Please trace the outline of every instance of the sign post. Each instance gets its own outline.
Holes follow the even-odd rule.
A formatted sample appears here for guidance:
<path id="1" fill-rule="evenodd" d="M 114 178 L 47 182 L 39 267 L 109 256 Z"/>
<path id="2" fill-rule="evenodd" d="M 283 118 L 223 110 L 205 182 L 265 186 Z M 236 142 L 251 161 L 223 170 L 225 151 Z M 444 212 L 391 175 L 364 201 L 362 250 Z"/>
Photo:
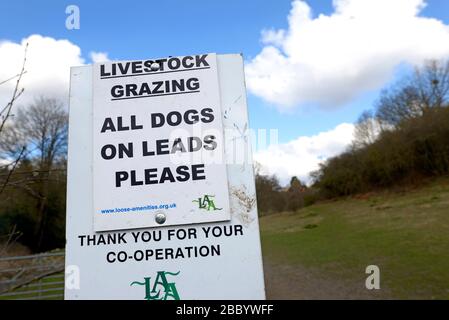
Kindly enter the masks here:
<path id="1" fill-rule="evenodd" d="M 242 55 L 225 55 L 205 54 L 201 55 L 138 61 L 111 62 L 72 68 L 71 74 L 69 135 L 66 268 L 65 299 L 144 299 L 148 300 L 187 299 L 265 299 L 265 294 L 256 201 L 244 81 Z"/>

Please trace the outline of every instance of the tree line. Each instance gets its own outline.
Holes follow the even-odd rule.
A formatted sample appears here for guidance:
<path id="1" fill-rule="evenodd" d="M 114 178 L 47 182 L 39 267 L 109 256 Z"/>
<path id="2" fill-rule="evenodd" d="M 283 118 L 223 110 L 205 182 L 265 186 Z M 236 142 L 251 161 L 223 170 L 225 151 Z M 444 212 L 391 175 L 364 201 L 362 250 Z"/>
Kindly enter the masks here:
<path id="1" fill-rule="evenodd" d="M 266 175 L 262 174 L 260 164 L 255 164 L 255 181 L 258 210 L 260 215 L 265 215 L 285 211 L 294 211 L 313 204 L 318 200 L 320 196 L 318 190 L 313 187 L 309 187 L 297 177 L 293 176 L 290 181 L 288 186 L 282 187 L 278 179 L 275 175 Z"/>
<path id="2" fill-rule="evenodd" d="M 362 112 L 355 125 L 354 140 L 345 152 L 322 163 L 317 171 L 310 173 L 313 180 L 312 186 L 303 185 L 295 176 L 287 187 L 281 187 L 275 175 L 263 175 L 256 166 L 256 185 L 259 211 L 263 214 L 285 211 L 294 211 L 322 199 L 333 198 L 384 189 L 399 185 L 418 184 L 425 178 L 449 174 L 449 61 L 433 61 L 428 61 L 383 90 L 372 108 Z"/>
<path id="3" fill-rule="evenodd" d="M 326 197 L 337 197 L 376 190 L 404 184 L 417 183 L 428 177 L 445 175 L 449 173 L 449 61 L 428 61 L 424 65 L 415 68 L 412 74 L 404 77 L 390 87 L 382 91 L 373 109 L 364 111 L 359 118 L 355 127 L 355 138 L 349 149 L 341 155 L 330 159 L 321 165 L 319 170 L 313 173 L 315 181 L 314 186 L 319 189 L 321 194 Z"/>

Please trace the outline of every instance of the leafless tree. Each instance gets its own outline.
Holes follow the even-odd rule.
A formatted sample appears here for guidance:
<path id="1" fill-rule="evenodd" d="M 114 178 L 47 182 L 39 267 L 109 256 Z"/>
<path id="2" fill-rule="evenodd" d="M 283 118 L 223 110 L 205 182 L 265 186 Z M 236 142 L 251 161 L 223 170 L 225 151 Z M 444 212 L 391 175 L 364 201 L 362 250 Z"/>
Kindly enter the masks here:
<path id="1" fill-rule="evenodd" d="M 0 151 L 11 156 L 16 156 L 17 151 L 20 146 L 25 146 L 26 151 L 20 158 L 29 160 L 32 164 L 32 172 L 25 175 L 23 179 L 19 179 L 8 183 L 8 186 L 19 188 L 24 190 L 37 200 L 38 206 L 37 210 L 38 216 L 38 222 L 36 228 L 36 233 L 38 236 L 38 242 L 42 240 L 46 222 L 47 205 L 49 188 L 49 182 L 55 169 L 60 171 L 60 168 L 54 168 L 56 163 L 60 162 L 65 160 L 67 148 L 68 115 L 63 107 L 62 103 L 57 100 L 50 98 L 41 97 L 28 107 L 19 109 L 16 116 L 5 127 L 2 135 L 0 138 Z"/>
<path id="2" fill-rule="evenodd" d="M 355 125 L 355 129 L 354 138 L 353 144 L 355 148 L 362 148 L 368 145 L 373 143 L 377 138 L 381 130 L 381 126 L 379 122 L 376 118 L 371 110 L 365 110 L 360 116 L 357 121 Z"/>
<path id="3" fill-rule="evenodd" d="M 387 127 L 392 126 L 396 127 L 404 121 L 421 115 L 433 108 L 440 108 L 448 105 L 449 101 L 449 61 L 442 61 L 430 60 L 420 67 L 416 67 L 413 76 L 389 89 L 382 92 L 377 107 L 376 117 L 379 123 Z"/>
<path id="4" fill-rule="evenodd" d="M 11 123 L 4 131 L 4 136 L 0 140 L 0 147 L 2 151 L 14 155 L 17 151 L 17 146 L 26 146 L 27 150 L 27 157 L 36 161 L 39 171 L 52 170 L 52 164 L 60 158 L 65 156 L 67 144 L 67 112 L 65 111 L 61 102 L 52 98 L 40 97 L 27 107 L 19 109 L 15 118 Z"/>
<path id="5" fill-rule="evenodd" d="M 419 97 L 420 105 L 423 110 L 434 108 L 444 107 L 449 102 L 449 61 L 435 60 L 430 60 L 421 68 L 415 68 L 415 72 L 413 82 L 415 84 Z"/>
<path id="6" fill-rule="evenodd" d="M 25 47 L 25 51 L 21 70 L 18 74 L 0 82 L 0 85 L 3 85 L 10 81 L 16 79 L 16 81 L 12 96 L 10 100 L 6 105 L 0 112 L 0 138 L 4 128 L 12 114 L 13 107 L 16 101 L 24 92 L 24 88 L 20 88 L 20 83 L 24 74 L 26 73 L 25 66 L 28 46 L 28 42 Z M 18 149 L 16 156 L 13 161 L 3 166 L 9 168 L 8 173 L 5 179 L 0 180 L 0 194 L 3 192 L 10 179 L 13 172 L 20 161 L 26 149 L 23 146 Z"/>

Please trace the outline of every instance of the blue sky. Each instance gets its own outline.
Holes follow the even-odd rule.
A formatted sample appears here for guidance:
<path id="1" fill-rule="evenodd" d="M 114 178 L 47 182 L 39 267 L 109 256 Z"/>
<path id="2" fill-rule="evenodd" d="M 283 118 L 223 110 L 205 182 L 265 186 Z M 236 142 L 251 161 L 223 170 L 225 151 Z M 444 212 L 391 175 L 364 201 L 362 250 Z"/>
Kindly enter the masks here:
<path id="1" fill-rule="evenodd" d="M 292 7 L 290 0 L 274 0 L 270 1 L 250 0 L 238 0 L 216 1 L 206 0 L 184 1 L 178 0 L 156 1 L 49 1 L 34 1 L 17 0 L 0 2 L 0 39 L 19 43 L 22 39 L 34 34 L 38 34 L 56 39 L 66 39 L 80 48 L 82 57 L 89 63 L 89 52 L 107 52 L 109 58 L 116 60 L 125 60 L 209 52 L 224 53 L 243 53 L 245 60 L 250 61 L 260 54 L 265 45 L 261 40 L 261 31 L 265 29 L 289 29 L 287 18 Z M 371 107 L 377 98 L 380 87 L 367 90 L 362 90 L 337 107 L 323 107 L 316 101 L 297 103 L 301 106 L 285 109 L 278 107 L 276 102 L 270 101 L 252 92 L 248 93 L 250 124 L 252 128 L 279 128 L 279 143 L 287 143 L 301 136 L 312 136 L 324 131 L 331 130 L 340 124 L 354 122 L 363 110 Z M 449 0 L 428 0 L 426 7 L 419 16 L 437 18 L 447 25 L 449 22 Z M 65 25 L 65 7 L 74 3 L 80 8 L 81 18 L 81 30 L 66 30 Z M 306 3 L 312 8 L 314 18 L 320 14 L 329 15 L 335 10 L 331 0 L 310 0 Z M 396 66 L 392 75 L 398 76 L 404 73 L 400 71 L 407 68 Z M 394 80 L 393 76 L 383 82 L 383 86 Z"/>
<path id="2" fill-rule="evenodd" d="M 261 50 L 260 35 L 262 28 L 287 28 L 287 18 L 291 5 L 290 0 L 274 0 L 270 1 L 244 0 L 211 1 L 207 0 L 187 1 L 180 0 L 154 1 L 40 1 L 14 0 L 16 1 L 2 1 L 0 5 L 0 38 L 16 41 L 35 33 L 56 38 L 68 39 L 81 47 L 83 56 L 88 60 L 88 53 L 92 51 L 107 52 L 111 58 L 121 60 L 207 52 L 226 53 L 243 53 L 246 60 L 254 57 Z M 329 111 L 313 107 L 293 112 L 281 113 L 271 105 L 252 95 L 249 96 L 250 123 L 253 128 L 279 128 L 279 142 L 285 142 L 302 135 L 309 135 L 329 129 L 343 122 L 354 122 L 362 110 L 370 107 L 378 94 L 377 91 L 366 94 L 337 110 Z M 445 0 L 430 0 L 423 14 L 449 22 L 449 2 Z M 79 6 L 81 14 L 81 28 L 77 30 L 66 30 L 65 25 L 65 8 L 71 3 Z M 308 1 L 315 15 L 322 13 L 329 14 L 332 10 L 332 0 Z"/>

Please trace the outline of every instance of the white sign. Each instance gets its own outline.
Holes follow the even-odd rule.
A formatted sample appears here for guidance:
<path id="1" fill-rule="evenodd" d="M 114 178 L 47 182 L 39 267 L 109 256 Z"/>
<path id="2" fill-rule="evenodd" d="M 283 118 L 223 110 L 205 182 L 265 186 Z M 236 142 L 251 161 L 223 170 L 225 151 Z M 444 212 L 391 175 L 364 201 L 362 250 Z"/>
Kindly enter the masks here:
<path id="1" fill-rule="evenodd" d="M 66 299 L 136 299 L 140 300 L 189 299 L 265 299 L 264 283 L 254 180 L 248 125 L 246 95 L 244 83 L 243 60 L 241 55 L 208 55 L 207 59 L 211 69 L 183 71 L 163 74 L 166 69 L 153 72 L 152 79 L 147 75 L 109 79 L 98 82 L 98 66 L 85 66 L 72 68 L 71 72 L 66 237 Z M 227 158 L 215 164 L 204 161 L 206 180 L 163 183 L 131 186 L 131 172 L 128 179 L 120 178 L 120 188 L 115 187 L 115 172 L 136 170 L 136 180 L 143 179 L 137 173 L 146 168 L 172 167 L 167 155 L 153 156 L 142 167 L 140 161 L 146 162 L 135 149 L 133 157 L 116 158 L 109 160 L 97 158 L 103 144 L 149 141 L 173 137 L 170 127 L 147 128 L 152 113 L 166 114 L 171 111 L 180 111 L 187 107 L 192 109 L 212 107 L 215 121 L 203 125 L 205 129 L 222 130 L 222 150 Z M 175 216 L 187 213 L 163 208 L 168 220 L 159 227 L 142 227 L 139 220 L 131 219 L 132 229 L 121 230 L 123 221 L 101 222 L 100 229 L 112 227 L 120 229 L 97 233 L 94 226 L 95 206 L 101 204 L 95 199 L 99 194 L 105 202 L 112 203 L 111 208 L 118 206 L 134 206 L 142 193 L 147 192 L 150 203 L 169 202 L 171 198 L 182 198 L 184 193 L 201 197 L 205 186 L 213 188 L 213 199 L 228 196 L 230 220 L 198 223 L 185 219 L 186 224 L 168 224 Z M 147 82 L 169 75 L 172 80 L 181 75 L 186 78 L 198 77 L 202 98 L 194 99 L 195 93 L 178 95 L 191 100 L 178 100 L 171 96 L 137 98 L 143 111 L 131 103 L 115 105 L 113 101 L 96 102 L 99 96 L 109 94 L 112 86 L 134 81 Z M 118 129 L 118 116 L 123 116 L 121 127 L 144 126 L 137 130 L 110 131 L 100 134 L 103 117 L 110 117 Z M 226 201 L 214 203 L 217 208 L 223 206 L 223 210 L 194 210 L 191 215 L 207 214 L 214 216 L 225 212 Z M 216 184 L 209 177 L 220 179 L 220 174 L 225 174 L 224 186 Z M 189 124 L 179 124 L 186 133 L 179 133 L 181 138 L 188 136 Z M 152 223 L 154 212 L 138 212 Z M 94 180 L 105 188 L 105 195 L 94 187 Z M 112 64 L 106 64 L 104 72 L 112 74 Z M 205 101 L 213 102 L 219 100 L 217 104 L 199 105 Z M 93 161 L 100 161 L 105 168 L 98 168 L 99 164 L 93 165 Z M 125 204 L 128 192 L 133 200 Z M 151 195 L 153 189 L 162 200 Z M 172 99 L 173 104 L 165 103 L 163 99 Z M 130 115 L 136 115 L 135 124 L 131 121 Z M 204 138 L 202 132 L 191 134 Z M 189 197 L 189 204 L 199 204 Z M 112 214 L 107 217 L 125 217 Z M 159 98 L 161 105 L 153 103 Z M 97 179 L 104 175 L 103 183 Z M 217 150 L 221 139 L 217 138 Z M 218 74 L 218 80 L 212 77 Z"/>
<path id="2" fill-rule="evenodd" d="M 99 231 L 125 229 L 230 220 L 229 197 L 226 168 L 224 161 L 224 145 L 216 57 L 214 53 L 192 56 L 176 57 L 154 60 L 96 63 L 93 68 L 93 137 L 94 151 L 93 156 L 94 230 Z M 158 222 L 156 218 L 159 214 L 162 220 Z"/>

